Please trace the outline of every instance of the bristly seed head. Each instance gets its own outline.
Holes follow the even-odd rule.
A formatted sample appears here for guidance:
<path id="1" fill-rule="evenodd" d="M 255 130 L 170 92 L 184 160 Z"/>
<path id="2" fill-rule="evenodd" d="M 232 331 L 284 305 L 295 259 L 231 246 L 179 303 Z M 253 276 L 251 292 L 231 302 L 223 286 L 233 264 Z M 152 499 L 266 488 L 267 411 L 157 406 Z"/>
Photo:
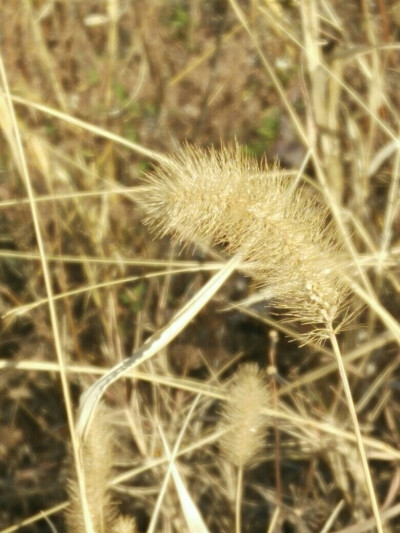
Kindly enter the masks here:
<path id="1" fill-rule="evenodd" d="M 213 245 L 222 244 L 229 253 L 242 255 L 248 266 L 243 269 L 246 274 L 252 276 L 259 286 L 273 286 L 275 290 L 274 304 L 283 309 L 289 318 L 314 327 L 305 334 L 304 341 L 319 340 L 327 337 L 325 324 L 334 322 L 346 303 L 347 290 L 338 273 L 341 253 L 334 227 L 328 221 L 329 213 L 305 187 L 294 187 L 290 177 L 275 164 L 269 169 L 265 161 L 262 165 L 243 152 L 238 144 L 219 149 L 202 149 L 186 145 L 146 177 L 147 185 L 139 200 L 146 212 L 145 220 L 159 235 L 172 234 L 179 242 L 208 241 Z"/>
<path id="2" fill-rule="evenodd" d="M 259 455 L 265 444 L 265 436 L 269 420 L 262 412 L 264 407 L 268 407 L 268 391 L 262 373 L 256 364 L 249 363 L 240 367 L 228 386 L 228 400 L 222 407 L 220 427 L 227 430 L 221 439 L 220 446 L 222 452 L 228 461 L 239 467 L 255 465 L 259 459 Z"/>

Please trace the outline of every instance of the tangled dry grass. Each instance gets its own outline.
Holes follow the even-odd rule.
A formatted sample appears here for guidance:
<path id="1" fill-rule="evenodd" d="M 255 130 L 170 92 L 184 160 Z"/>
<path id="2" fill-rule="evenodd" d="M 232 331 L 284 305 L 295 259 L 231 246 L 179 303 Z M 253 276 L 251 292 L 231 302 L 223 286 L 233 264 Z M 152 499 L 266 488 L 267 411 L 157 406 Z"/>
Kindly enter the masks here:
<path id="1" fill-rule="evenodd" d="M 315 0 L 309 2 L 189 0 L 126 2 L 24 0 L 0 4 L 0 174 L 0 303 L 1 307 L 0 532 L 89 531 L 93 521 L 93 498 L 107 502 L 96 510 L 94 532 L 274 532 L 281 533 L 395 531 L 400 528 L 399 472 L 400 216 L 399 2 L 338 2 Z M 258 254 L 256 278 L 252 269 L 237 270 L 175 340 L 106 390 L 101 411 L 114 439 L 105 459 L 93 446 L 76 440 L 75 423 L 80 397 L 96 380 L 162 330 L 215 274 L 226 268 L 226 251 L 235 254 L 251 241 Z M 343 291 L 336 313 L 347 316 L 346 328 L 322 336 L 309 334 L 318 306 L 305 308 L 300 287 L 314 294 L 304 280 L 310 275 L 312 285 L 323 269 L 318 259 L 308 271 L 289 246 L 283 265 L 274 259 L 288 221 L 296 227 L 296 249 L 304 235 L 304 224 L 317 204 L 319 216 L 303 245 L 305 258 L 330 236 L 322 251 L 335 278 L 329 292 Z M 186 165 L 198 168 L 203 153 L 214 154 L 213 180 L 220 194 L 199 208 L 193 181 L 182 198 L 200 215 L 179 220 L 183 210 L 175 203 L 160 213 L 164 180 L 181 176 L 180 148 L 187 142 L 196 147 Z M 226 448 L 232 429 L 232 385 L 248 374 L 261 377 L 266 399 L 253 408 L 256 422 L 236 431 L 257 437 L 257 456 L 237 465 Z M 303 191 L 279 210 L 272 242 L 256 241 L 261 227 L 272 224 L 263 211 L 274 203 L 260 185 L 252 212 L 243 179 L 250 173 L 257 184 L 265 158 L 281 188 L 277 159 L 285 174 L 284 192 Z M 148 175 L 160 169 L 147 215 L 160 231 L 156 239 L 143 223 L 143 193 L 149 194 Z M 361 447 L 348 409 L 345 385 L 334 356 L 341 354 L 362 436 Z M 305 314 L 286 306 L 294 321 L 282 321 L 277 309 L 298 297 Z M 220 176 L 221 158 L 224 163 L 238 159 L 244 173 Z M 237 223 L 233 234 L 213 222 L 227 212 Z M 240 144 L 245 152 L 212 151 L 222 145 Z M 369 487 L 359 457 L 362 446 L 372 483 Z M 241 392 L 245 414 L 255 385 L 248 394 Z M 112 467 L 99 477 L 95 472 L 109 460 Z M 289 292 L 275 299 L 278 282 Z M 241 224 L 245 212 L 251 223 L 244 233 Z M 191 245 L 170 241 L 171 232 Z M 269 284 L 260 284 L 260 277 L 272 272 Z M 267 429 L 252 435 L 259 423 Z"/>

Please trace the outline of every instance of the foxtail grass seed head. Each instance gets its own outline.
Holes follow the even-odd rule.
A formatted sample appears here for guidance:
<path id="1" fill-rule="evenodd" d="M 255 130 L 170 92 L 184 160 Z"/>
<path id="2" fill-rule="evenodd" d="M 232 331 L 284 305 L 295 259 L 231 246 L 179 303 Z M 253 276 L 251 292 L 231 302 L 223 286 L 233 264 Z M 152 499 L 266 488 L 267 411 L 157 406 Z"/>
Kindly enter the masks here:
<path id="1" fill-rule="evenodd" d="M 113 433 L 107 420 L 107 411 L 105 407 L 100 405 L 97 411 L 86 440 L 83 445 L 82 454 L 82 460 L 84 473 L 86 496 L 93 528 L 96 533 L 106 533 L 115 518 L 115 511 L 108 488 L 108 484 L 111 476 L 114 455 L 113 444 Z M 68 489 L 70 504 L 67 513 L 67 527 L 68 533 L 86 533 L 80 500 L 78 485 L 76 479 L 71 479 Z"/>
<path id="2" fill-rule="evenodd" d="M 138 530 L 136 526 L 136 521 L 132 518 L 131 517 L 119 516 L 116 520 L 111 529 L 110 533 L 138 533 Z"/>
<path id="3" fill-rule="evenodd" d="M 228 401 L 224 403 L 221 414 L 220 429 L 227 429 L 220 441 L 221 451 L 228 461 L 238 467 L 250 466 L 256 464 L 260 454 L 265 445 L 265 437 L 269 419 L 261 412 L 268 404 L 268 391 L 262 373 L 256 364 L 249 363 L 240 367 L 230 383 L 227 390 Z"/>
<path id="4" fill-rule="evenodd" d="M 329 212 L 305 186 L 295 188 L 291 179 L 276 163 L 270 168 L 265 161 L 261 164 L 246 154 L 235 144 L 227 147 L 203 149 L 186 145 L 147 176 L 145 191 L 139 199 L 146 212 L 144 221 L 160 235 L 170 234 L 180 242 L 207 241 L 214 245 L 222 245 L 229 254 L 240 253 L 244 259 L 244 273 L 253 277 L 259 286 L 274 287 L 274 305 L 284 310 L 287 317 L 309 326 L 303 340 L 317 340 L 327 337 L 325 324 L 335 324 L 347 300 L 347 290 L 338 273 L 341 253 L 334 227 L 329 221 Z"/>

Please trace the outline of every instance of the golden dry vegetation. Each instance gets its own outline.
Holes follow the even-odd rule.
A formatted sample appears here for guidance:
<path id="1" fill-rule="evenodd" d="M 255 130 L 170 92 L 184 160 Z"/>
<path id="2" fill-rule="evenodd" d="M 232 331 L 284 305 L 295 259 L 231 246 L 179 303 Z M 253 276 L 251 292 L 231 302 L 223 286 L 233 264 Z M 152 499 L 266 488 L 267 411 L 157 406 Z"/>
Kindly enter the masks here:
<path id="1" fill-rule="evenodd" d="M 394 533 L 400 529 L 400 377 L 399 373 L 400 317 L 400 3 L 396 0 L 202 0 L 6 0 L 0 3 L 0 392 L 0 533 L 27 532 L 293 533 L 382 531 Z M 118 363 L 129 358 L 146 342 L 151 343 L 215 274 L 229 278 L 191 321 L 166 347 L 107 387 L 83 442 L 76 425 L 81 394 Z M 245 175 L 264 176 L 266 162 L 287 180 L 274 197 L 264 184 L 252 190 Z M 320 315 L 322 294 L 314 290 L 320 274 L 328 271 L 334 282 L 328 284 L 330 314 Z M 196 190 L 193 175 L 203 163 L 206 189 Z M 236 184 L 229 157 L 245 162 Z M 226 212 L 234 223 L 233 233 L 217 218 Z M 215 155 L 211 175 L 202 159 L 204 153 Z M 240 249 L 245 266 L 226 261 Z M 220 146 L 241 146 L 241 153 L 218 151 Z M 189 160 L 176 156 L 188 141 Z M 281 191 L 293 194 L 280 209 Z M 336 313 L 346 321 L 335 329 Z M 256 256 L 257 274 L 253 276 L 252 253 Z M 251 218 L 251 225 L 244 232 L 242 222 Z M 156 224 L 156 236 L 145 223 Z"/>

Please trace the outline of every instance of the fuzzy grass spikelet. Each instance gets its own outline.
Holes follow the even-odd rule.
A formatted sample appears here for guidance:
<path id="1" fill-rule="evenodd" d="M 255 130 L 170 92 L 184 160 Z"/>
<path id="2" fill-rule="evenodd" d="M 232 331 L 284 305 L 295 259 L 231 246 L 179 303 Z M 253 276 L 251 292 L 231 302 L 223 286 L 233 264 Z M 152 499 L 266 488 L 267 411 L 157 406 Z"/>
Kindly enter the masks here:
<path id="1" fill-rule="evenodd" d="M 106 410 L 104 406 L 100 406 L 93 422 L 82 450 L 83 466 L 85 482 L 86 495 L 93 528 L 96 533 L 107 533 L 115 518 L 115 511 L 108 488 L 113 462 L 113 433 L 106 418 Z M 79 499 L 79 493 L 76 480 L 72 478 L 68 488 L 70 503 L 67 514 L 68 533 L 86 533 L 81 505 Z"/>
<path id="2" fill-rule="evenodd" d="M 222 452 L 228 461 L 234 465 L 241 468 L 255 464 L 265 444 L 264 440 L 268 423 L 268 419 L 262 413 L 262 409 L 268 405 L 268 391 L 260 370 L 256 364 L 246 364 L 239 369 L 228 386 L 228 400 L 222 407 L 220 427 L 229 429 L 221 438 L 220 447 Z"/>
<path id="3" fill-rule="evenodd" d="M 347 298 L 347 290 L 337 273 L 340 250 L 333 225 L 328 222 L 328 212 L 305 187 L 294 187 L 291 178 L 275 164 L 269 169 L 266 162 L 260 164 L 242 151 L 238 144 L 219 149 L 211 148 L 207 150 L 187 145 L 147 176 L 147 188 L 139 200 L 146 212 L 145 222 L 160 235 L 171 234 L 180 242 L 207 241 L 214 245 L 222 245 L 229 254 L 241 254 L 245 261 L 244 272 L 255 279 L 259 286 L 267 286 L 273 289 L 275 305 L 284 310 L 287 316 L 304 324 L 316 326 L 306 340 L 325 337 L 324 324 L 333 324 L 338 318 Z"/>
<path id="4" fill-rule="evenodd" d="M 116 520 L 111 529 L 110 533 L 138 533 L 135 520 L 131 517 L 119 516 Z"/>

